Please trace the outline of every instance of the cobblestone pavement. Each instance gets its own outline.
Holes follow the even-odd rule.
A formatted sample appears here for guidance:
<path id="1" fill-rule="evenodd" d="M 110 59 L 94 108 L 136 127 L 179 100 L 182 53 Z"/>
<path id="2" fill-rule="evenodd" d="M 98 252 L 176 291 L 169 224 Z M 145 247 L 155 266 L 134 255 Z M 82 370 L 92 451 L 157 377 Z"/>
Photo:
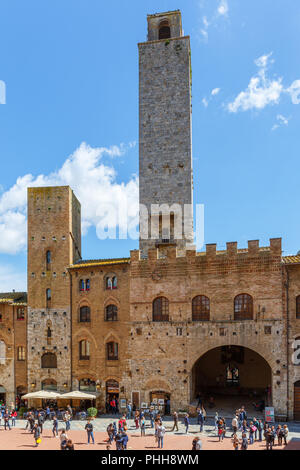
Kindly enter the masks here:
<path id="1" fill-rule="evenodd" d="M 119 423 L 118 422 L 120 416 L 111 416 L 103 415 L 105 416 L 93 420 L 94 432 L 105 432 L 108 425 L 113 422 Z M 166 428 L 167 434 L 173 434 L 176 436 L 182 436 L 186 435 L 185 431 L 185 427 L 180 418 L 179 423 L 179 431 L 172 432 L 173 420 L 171 417 L 164 417 L 163 422 Z M 295 441 L 300 441 L 300 423 L 290 422 L 288 423 L 289 433 L 289 438 Z M 211 437 L 216 437 L 213 420 L 209 419 L 204 426 L 204 431 L 201 436 Z M 71 421 L 71 430 L 78 431 L 83 431 L 87 420 L 79 421 L 81 420 Z M 198 426 L 196 418 L 192 418 L 188 434 L 193 435 L 199 434 L 200 427 Z M 133 420 L 127 420 L 128 428 L 128 434 L 140 436 L 140 429 L 136 430 L 135 425 Z M 16 420 L 16 428 L 25 428 L 26 424 L 26 420 Z M 154 431 L 150 426 L 150 421 L 146 421 L 146 434 L 150 435 L 154 433 Z M 44 423 L 44 429 L 52 429 L 52 424 L 49 420 Z M 227 435 L 231 436 L 231 420 L 227 420 L 228 428 Z M 63 421 L 59 421 L 59 429 L 63 429 L 65 426 Z M 242 433 L 238 433 L 239 437 Z M 4 427 L 1 425 L 0 429 Z M 286 424 L 285 422 L 280 424 Z"/>

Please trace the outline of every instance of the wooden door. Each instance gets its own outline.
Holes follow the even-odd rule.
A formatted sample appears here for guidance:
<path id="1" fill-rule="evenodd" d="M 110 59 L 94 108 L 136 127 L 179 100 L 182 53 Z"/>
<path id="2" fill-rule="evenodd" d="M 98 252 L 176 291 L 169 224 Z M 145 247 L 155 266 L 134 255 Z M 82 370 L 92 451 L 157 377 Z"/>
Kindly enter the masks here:
<path id="1" fill-rule="evenodd" d="M 294 384 L 294 420 L 299 421 L 300 421 L 300 381 L 299 381 Z"/>

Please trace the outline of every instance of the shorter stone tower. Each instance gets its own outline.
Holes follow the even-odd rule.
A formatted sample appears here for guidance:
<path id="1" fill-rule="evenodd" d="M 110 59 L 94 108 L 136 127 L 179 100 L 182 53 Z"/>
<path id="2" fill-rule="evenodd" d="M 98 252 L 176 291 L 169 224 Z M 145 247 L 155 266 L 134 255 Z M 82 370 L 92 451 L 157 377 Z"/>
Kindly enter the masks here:
<path id="1" fill-rule="evenodd" d="M 71 343 L 70 278 L 67 270 L 68 266 L 81 258 L 81 211 L 80 204 L 69 186 L 58 187 L 28 188 L 28 325 L 27 329 L 28 343 L 28 391 L 44 389 L 62 391 L 71 389 Z"/>

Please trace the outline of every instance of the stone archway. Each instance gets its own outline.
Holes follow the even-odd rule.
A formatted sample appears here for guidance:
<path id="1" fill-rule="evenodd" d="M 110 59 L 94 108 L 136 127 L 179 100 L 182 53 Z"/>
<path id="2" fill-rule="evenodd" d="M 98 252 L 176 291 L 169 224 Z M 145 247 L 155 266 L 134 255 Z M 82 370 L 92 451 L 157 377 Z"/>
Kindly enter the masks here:
<path id="1" fill-rule="evenodd" d="M 248 406 L 249 410 L 254 412 L 253 402 L 257 404 L 257 414 L 263 411 L 264 406 L 272 406 L 272 387 L 273 373 L 270 365 L 264 357 L 252 349 L 246 347 L 235 345 L 225 345 L 210 349 L 198 358 L 193 365 L 191 375 L 191 402 L 197 405 L 201 401 L 208 407 L 210 402 L 214 402 L 217 410 L 217 407 L 226 409 L 231 407 L 233 413 L 234 409 L 244 405 Z"/>

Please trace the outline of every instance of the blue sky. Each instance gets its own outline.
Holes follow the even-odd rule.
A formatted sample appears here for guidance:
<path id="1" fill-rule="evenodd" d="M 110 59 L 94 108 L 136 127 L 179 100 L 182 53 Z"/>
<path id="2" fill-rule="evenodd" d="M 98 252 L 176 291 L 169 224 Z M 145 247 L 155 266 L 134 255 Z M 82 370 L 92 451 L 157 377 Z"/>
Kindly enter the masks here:
<path id="1" fill-rule="evenodd" d="M 132 204 L 136 203 L 138 183 L 138 43 L 146 40 L 146 14 L 181 8 L 185 34 L 191 36 L 193 81 L 193 142 L 195 203 L 205 204 L 205 243 L 217 243 L 219 249 L 224 249 L 227 241 L 238 241 L 240 247 L 247 247 L 247 240 L 260 239 L 262 245 L 267 245 L 270 237 L 283 237 L 284 255 L 300 251 L 299 185 L 300 75 L 299 41 L 300 3 L 293 0 L 142 0 L 112 0 L 108 2 L 97 0 L 54 0 L 43 2 L 36 0 L 2 0 L 0 14 L 0 79 L 6 86 L 6 104 L 0 104 L 0 154 L 1 162 L 0 193 L 0 290 L 26 289 L 26 186 L 42 184 L 71 184 L 82 203 L 84 221 L 83 258 L 94 258 L 127 256 L 130 249 L 138 248 L 135 240 L 101 240 L 97 237 L 101 223 L 97 209 L 102 202 L 119 201 L 126 197 Z"/>

